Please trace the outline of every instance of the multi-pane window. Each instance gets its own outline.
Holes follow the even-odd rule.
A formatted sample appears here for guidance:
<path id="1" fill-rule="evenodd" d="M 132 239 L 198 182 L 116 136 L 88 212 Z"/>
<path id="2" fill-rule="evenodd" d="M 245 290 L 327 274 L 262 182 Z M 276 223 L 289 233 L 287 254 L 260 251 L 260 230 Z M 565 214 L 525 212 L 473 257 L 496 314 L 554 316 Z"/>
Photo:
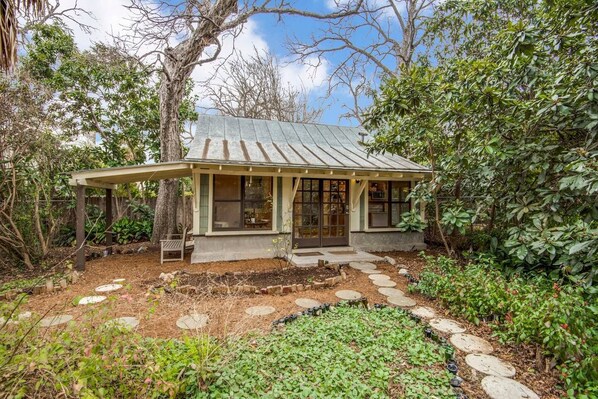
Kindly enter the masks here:
<path id="1" fill-rule="evenodd" d="M 213 220 L 213 230 L 272 229 L 272 177 L 214 175 L 214 197 Z"/>
<path id="2" fill-rule="evenodd" d="M 400 214 L 410 211 L 410 201 L 406 199 L 410 190 L 410 182 L 398 181 L 370 181 L 368 188 L 368 226 L 371 228 L 396 227 L 400 220 Z"/>

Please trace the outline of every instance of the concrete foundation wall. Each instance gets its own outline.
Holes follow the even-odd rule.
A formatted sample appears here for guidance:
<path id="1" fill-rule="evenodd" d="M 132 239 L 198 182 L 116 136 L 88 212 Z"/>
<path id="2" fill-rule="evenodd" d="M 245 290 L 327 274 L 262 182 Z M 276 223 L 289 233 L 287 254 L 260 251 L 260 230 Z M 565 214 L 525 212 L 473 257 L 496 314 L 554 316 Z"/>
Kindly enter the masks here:
<path id="1" fill-rule="evenodd" d="M 277 233 L 272 234 L 248 235 L 216 236 L 194 236 L 194 249 L 191 258 L 191 263 L 199 263 L 217 261 L 225 261 L 262 258 L 273 258 L 275 254 L 272 240 L 278 237 Z"/>
<path id="2" fill-rule="evenodd" d="M 424 241 L 424 237 L 423 233 L 411 232 L 387 232 L 352 232 L 350 238 L 350 245 L 356 249 L 364 251 L 404 251 L 421 250 L 426 248 Z"/>

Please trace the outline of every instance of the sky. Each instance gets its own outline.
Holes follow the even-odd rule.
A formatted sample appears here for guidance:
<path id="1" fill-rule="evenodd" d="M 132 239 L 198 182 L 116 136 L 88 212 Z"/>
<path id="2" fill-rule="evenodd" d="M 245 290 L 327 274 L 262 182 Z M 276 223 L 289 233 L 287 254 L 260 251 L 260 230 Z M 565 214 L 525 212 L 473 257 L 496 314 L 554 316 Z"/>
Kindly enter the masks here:
<path id="1" fill-rule="evenodd" d="M 302 17 L 285 17 L 281 20 L 276 16 L 260 15 L 251 18 L 245 25 L 241 34 L 234 40 L 224 38 L 221 59 L 231 58 L 238 54 L 253 54 L 254 48 L 260 51 L 270 51 L 281 61 L 283 78 L 294 87 L 301 88 L 308 93 L 310 104 L 324 109 L 320 123 L 354 126 L 359 123 L 354 119 L 340 118 L 353 101 L 348 89 L 340 88 L 336 90 L 328 98 L 327 93 L 329 76 L 334 66 L 339 60 L 331 56 L 321 62 L 317 68 L 311 65 L 316 63 L 315 58 L 304 62 L 293 59 L 287 47 L 288 38 L 292 36 L 302 39 L 306 39 L 321 27 L 320 22 Z M 88 48 L 95 42 L 110 40 L 110 34 L 117 35 L 126 29 L 127 21 L 127 5 L 130 0 L 79 0 L 77 5 L 93 15 L 80 14 L 75 17 L 78 21 L 94 27 L 94 31 L 90 34 L 81 31 L 73 21 L 66 21 L 73 31 L 77 45 L 83 50 Z M 313 11 L 324 13 L 329 12 L 336 7 L 334 0 L 302 0 L 296 3 Z M 198 82 L 214 75 L 218 62 L 195 67 L 192 78 Z M 196 85 L 196 93 L 199 97 L 199 110 L 209 108 L 210 104 L 201 89 L 200 85 Z M 65 8 L 72 6 L 76 0 L 63 0 L 60 5 Z M 226 76 L 219 76 L 219 79 L 226 80 Z"/>

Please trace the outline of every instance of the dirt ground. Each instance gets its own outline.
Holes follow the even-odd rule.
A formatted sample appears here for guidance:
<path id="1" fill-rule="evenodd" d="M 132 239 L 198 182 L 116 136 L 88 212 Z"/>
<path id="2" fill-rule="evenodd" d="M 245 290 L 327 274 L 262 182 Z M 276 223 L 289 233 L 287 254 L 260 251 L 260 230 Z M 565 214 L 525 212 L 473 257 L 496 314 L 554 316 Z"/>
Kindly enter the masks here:
<path id="1" fill-rule="evenodd" d="M 219 274 L 256 271 L 274 271 L 282 267 L 279 261 L 267 259 L 199 264 L 190 264 L 188 255 L 184 261 L 160 264 L 158 251 L 153 247 L 147 253 L 119 254 L 87 262 L 87 268 L 77 283 L 58 293 L 31 296 L 25 307 L 39 314 L 52 314 L 66 313 L 74 316 L 77 321 L 95 317 L 93 322 L 99 324 L 112 317 L 135 316 L 141 320 L 137 332 L 150 337 L 178 337 L 189 333 L 177 328 L 175 323 L 178 318 L 191 312 L 206 313 L 211 318 L 205 332 L 218 337 L 243 335 L 251 331 L 265 333 L 270 330 L 273 320 L 304 310 L 294 303 L 295 299 L 303 297 L 331 303 L 339 301 L 334 294 L 337 290 L 350 289 L 361 292 L 371 304 L 385 302 L 385 297 L 379 293 L 366 274 L 347 267 L 348 279 L 334 287 L 280 295 L 230 295 L 218 296 L 198 295 L 188 296 L 176 293 L 157 296 L 149 293 L 147 282 L 158 278 L 162 272 L 184 271 L 188 273 L 210 272 Z M 537 371 L 534 366 L 534 347 L 501 345 L 492 335 L 487 325 L 478 327 L 455 315 L 449 314 L 440 304 L 415 293 L 409 295 L 421 305 L 433 307 L 438 314 L 457 320 L 465 326 L 469 332 L 485 338 L 493 344 L 497 356 L 512 363 L 517 368 L 517 379 L 531 388 L 543 398 L 560 398 L 562 393 L 555 387 L 557 380 L 552 373 Z M 97 286 L 110 283 L 117 278 L 126 278 L 125 288 L 107 295 L 109 299 L 100 304 L 85 306 L 74 306 L 73 301 L 80 296 L 97 295 L 94 290 Z M 481 374 L 473 374 L 464 361 L 464 354 L 458 352 L 459 375 L 465 380 L 463 386 L 469 398 L 486 398 L 480 388 Z M 401 264 L 406 266 L 412 274 L 417 275 L 423 266 L 423 260 L 414 252 L 394 252 L 379 254 L 392 256 Z M 408 282 L 406 278 L 398 275 L 398 268 L 381 261 L 377 267 L 397 282 L 397 287 L 408 294 Z M 275 313 L 260 317 L 253 317 L 246 314 L 244 309 L 257 305 L 269 305 L 276 309 Z"/>

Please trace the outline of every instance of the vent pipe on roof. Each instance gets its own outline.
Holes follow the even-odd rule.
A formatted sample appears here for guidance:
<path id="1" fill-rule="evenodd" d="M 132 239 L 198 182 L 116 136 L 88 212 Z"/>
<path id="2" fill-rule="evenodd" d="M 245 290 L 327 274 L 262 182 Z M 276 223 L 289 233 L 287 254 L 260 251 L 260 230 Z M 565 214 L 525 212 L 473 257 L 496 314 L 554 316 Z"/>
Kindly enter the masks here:
<path id="1" fill-rule="evenodd" d="M 361 143 L 365 143 L 365 137 L 368 136 L 368 133 L 362 131 L 358 133 L 361 137 Z"/>

